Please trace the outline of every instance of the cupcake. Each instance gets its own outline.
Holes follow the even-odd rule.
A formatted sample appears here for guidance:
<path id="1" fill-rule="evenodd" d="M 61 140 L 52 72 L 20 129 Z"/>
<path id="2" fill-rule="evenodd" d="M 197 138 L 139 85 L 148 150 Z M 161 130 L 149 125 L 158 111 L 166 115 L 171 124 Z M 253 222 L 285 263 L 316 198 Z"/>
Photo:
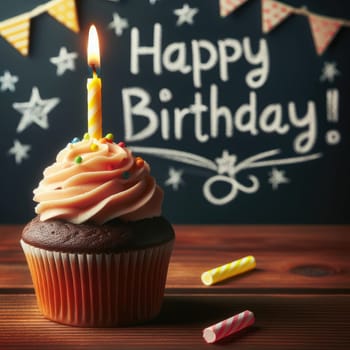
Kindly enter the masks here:
<path id="1" fill-rule="evenodd" d="M 33 282 L 39 308 L 46 318 L 64 324 L 85 327 L 114 327 L 130 325 L 144 322 L 154 318 L 160 311 L 162 303 L 168 267 L 175 237 L 172 226 L 161 214 L 163 193 L 151 175 L 148 163 L 139 157 L 135 158 L 124 143 L 114 143 L 112 134 L 108 134 L 104 139 L 91 139 L 86 134 L 82 140 L 75 139 L 59 152 L 55 163 L 45 169 L 43 178 L 34 192 L 34 200 L 38 203 L 35 209 L 37 216 L 24 227 L 21 241 Z"/>

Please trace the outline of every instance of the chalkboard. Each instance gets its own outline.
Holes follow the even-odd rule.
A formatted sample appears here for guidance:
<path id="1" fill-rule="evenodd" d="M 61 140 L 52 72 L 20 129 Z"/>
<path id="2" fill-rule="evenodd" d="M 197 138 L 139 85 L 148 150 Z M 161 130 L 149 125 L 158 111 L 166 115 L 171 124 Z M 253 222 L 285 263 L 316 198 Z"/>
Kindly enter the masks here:
<path id="1" fill-rule="evenodd" d="M 259 0 L 236 1 L 206 0 L 97 0 L 71 1 L 76 7 L 80 31 L 73 31 L 45 10 L 40 13 L 34 11 L 51 1 L 15 1 L 0 2 L 0 22 L 24 13 L 34 15 L 30 19 L 29 52 L 24 56 L 7 40 L 0 23 L 0 58 L 1 202 L 0 223 L 22 223 L 35 216 L 32 190 L 41 178 L 43 169 L 54 161 L 56 153 L 75 137 L 81 137 L 87 130 L 86 80 L 90 75 L 86 59 L 87 32 L 91 23 L 96 25 L 100 39 L 104 133 L 111 132 L 151 164 L 153 174 L 165 192 L 163 214 L 174 223 L 229 223 L 258 224 L 277 223 L 324 224 L 349 223 L 350 162 L 350 3 L 346 1 L 270 1 L 271 11 L 280 10 L 269 19 L 261 19 L 269 12 Z M 325 16 L 321 29 L 311 28 L 312 15 Z M 315 37 L 327 27 L 321 42 Z M 263 31 L 263 24 L 275 28 Z"/>

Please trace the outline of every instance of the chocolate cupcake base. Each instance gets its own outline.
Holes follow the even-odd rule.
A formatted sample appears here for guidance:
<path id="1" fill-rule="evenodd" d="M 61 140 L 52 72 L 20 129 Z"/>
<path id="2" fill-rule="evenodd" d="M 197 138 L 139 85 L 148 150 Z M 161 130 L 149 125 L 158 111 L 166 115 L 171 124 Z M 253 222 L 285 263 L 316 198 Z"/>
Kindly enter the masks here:
<path id="1" fill-rule="evenodd" d="M 56 322 L 69 325 L 83 327 L 115 327 L 131 325 L 147 321 L 155 317 L 160 311 L 162 303 L 168 267 L 174 239 L 156 246 L 135 250 L 112 253 L 73 253 L 52 251 L 36 247 L 21 240 L 21 244 L 25 254 L 34 285 L 39 308 L 45 317 Z"/>

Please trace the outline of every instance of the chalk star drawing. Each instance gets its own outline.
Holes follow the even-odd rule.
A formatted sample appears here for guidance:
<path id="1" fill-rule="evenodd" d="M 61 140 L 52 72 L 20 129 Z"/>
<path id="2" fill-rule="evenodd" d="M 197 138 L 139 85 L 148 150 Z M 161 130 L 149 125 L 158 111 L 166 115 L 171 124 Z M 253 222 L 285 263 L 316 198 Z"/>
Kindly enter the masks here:
<path id="1" fill-rule="evenodd" d="M 169 178 L 165 181 L 165 185 L 170 186 L 172 186 L 173 190 L 178 190 L 180 184 L 184 183 L 182 179 L 183 171 L 184 170 L 180 169 L 178 170 L 172 167 L 170 167 L 168 172 Z"/>
<path id="2" fill-rule="evenodd" d="M 21 143 L 21 142 L 16 139 L 14 141 L 14 145 L 9 149 L 8 154 L 12 155 L 16 158 L 15 159 L 16 164 L 20 164 L 24 158 L 25 159 L 28 158 L 28 152 L 30 151 L 31 147 L 30 145 L 26 145 Z"/>
<path id="3" fill-rule="evenodd" d="M 203 186 L 203 195 L 211 204 L 218 205 L 224 205 L 234 200 L 239 192 L 250 194 L 257 192 L 260 186 L 258 178 L 251 174 L 247 175 L 248 182 L 244 183 L 237 180 L 236 176 L 239 172 L 254 168 L 281 165 L 293 164 L 315 160 L 322 157 L 322 153 L 317 153 L 301 156 L 283 158 L 271 159 L 281 153 L 281 149 L 272 149 L 249 157 L 239 162 L 236 162 L 237 157 L 233 154 L 229 154 L 227 150 L 222 152 L 223 156 L 215 160 L 220 160 L 219 164 L 209 159 L 196 154 L 178 150 L 149 147 L 130 146 L 131 150 L 136 153 L 141 153 L 155 156 L 161 158 L 179 162 L 193 166 L 204 168 L 214 172 L 215 174 L 207 179 Z M 226 194 L 221 195 L 221 197 L 217 196 L 212 190 L 212 186 L 218 182 L 222 182 L 228 185 Z M 226 163 L 224 168 L 221 164 L 222 159 L 231 159 Z M 229 172 L 229 176 L 223 174 Z"/>
<path id="4" fill-rule="evenodd" d="M 56 65 L 57 66 L 57 70 L 56 72 L 57 76 L 60 76 L 64 74 L 67 70 L 74 71 L 75 69 L 75 60 L 78 56 L 79 55 L 75 52 L 68 52 L 66 47 L 61 47 L 58 56 L 50 58 L 50 62 Z"/>
<path id="5" fill-rule="evenodd" d="M 222 155 L 220 158 L 216 158 L 215 160 L 218 166 L 218 174 L 222 174 L 226 173 L 231 176 L 234 174 L 234 168 L 237 158 L 234 154 L 230 155 L 227 150 L 223 150 Z"/>
<path id="6" fill-rule="evenodd" d="M 289 183 L 290 181 L 285 175 L 285 171 L 277 169 L 278 168 L 272 168 L 271 172 L 269 173 L 270 177 L 269 176 L 268 182 L 271 183 L 273 190 L 274 190 L 278 189 L 279 185 Z"/>
<path id="7" fill-rule="evenodd" d="M 12 75 L 7 69 L 1 77 L 0 75 L 0 81 L 1 85 L 0 90 L 3 91 L 10 90 L 8 91 L 14 92 L 15 90 L 15 85 L 19 80 L 18 76 Z"/>
<path id="8" fill-rule="evenodd" d="M 38 88 L 34 86 L 32 90 L 31 96 L 29 101 L 20 103 L 18 102 L 13 103 L 13 108 L 22 114 L 22 117 L 19 123 L 16 131 L 19 133 L 26 129 L 29 126 L 34 123 L 40 127 L 46 130 L 49 126 L 48 121 L 48 113 L 60 102 L 60 98 L 41 99 Z"/>
<path id="9" fill-rule="evenodd" d="M 335 77 L 340 74 L 336 66 L 336 62 L 325 62 L 324 65 L 320 79 L 321 81 L 325 81 L 334 82 Z"/>
<path id="10" fill-rule="evenodd" d="M 123 30 L 129 27 L 129 25 L 127 19 L 120 17 L 118 13 L 114 12 L 113 15 L 113 21 L 109 24 L 108 28 L 113 29 L 114 29 L 115 33 L 117 36 L 121 36 L 123 34 Z"/>
<path id="11" fill-rule="evenodd" d="M 182 8 L 176 9 L 173 11 L 176 16 L 178 16 L 177 22 L 176 25 L 179 26 L 185 23 L 193 25 L 194 16 L 199 12 L 198 8 L 190 8 L 188 4 L 184 4 Z"/>

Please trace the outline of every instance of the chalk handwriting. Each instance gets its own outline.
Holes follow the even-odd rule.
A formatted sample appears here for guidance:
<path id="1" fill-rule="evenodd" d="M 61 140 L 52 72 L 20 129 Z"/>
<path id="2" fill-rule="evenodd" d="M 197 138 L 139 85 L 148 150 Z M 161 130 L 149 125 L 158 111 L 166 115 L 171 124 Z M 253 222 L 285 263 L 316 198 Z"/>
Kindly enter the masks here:
<path id="1" fill-rule="evenodd" d="M 153 31 L 153 42 L 143 45 L 141 44 L 140 31 L 136 26 L 131 29 L 131 43 L 130 72 L 135 75 L 141 74 L 140 61 L 143 56 L 152 56 L 153 65 L 153 73 L 160 76 L 165 70 L 169 72 L 178 72 L 184 74 L 192 74 L 192 78 L 194 87 L 198 88 L 202 87 L 202 78 L 204 73 L 216 68 L 218 65 L 220 81 L 227 82 L 230 78 L 230 66 L 242 58 L 252 67 L 246 74 L 245 81 L 248 86 L 253 89 L 257 89 L 264 85 L 268 77 L 269 71 L 269 53 L 267 43 L 265 39 L 260 39 L 257 49 L 249 37 L 244 37 L 242 42 L 237 39 L 231 38 L 221 39 L 214 43 L 206 39 L 192 40 L 191 43 L 181 42 L 173 42 L 163 47 L 163 36 L 161 24 L 155 23 Z"/>
<path id="2" fill-rule="evenodd" d="M 192 121 L 194 138 L 199 142 L 204 143 L 210 139 L 222 137 L 232 138 L 236 132 L 247 133 L 253 136 L 261 134 L 268 134 L 285 135 L 297 131 L 293 141 L 293 148 L 296 153 L 304 154 L 309 152 L 314 147 L 317 135 L 317 119 L 315 102 L 310 100 L 306 102 L 306 107 L 297 109 L 296 105 L 292 100 L 285 106 L 279 103 L 273 103 L 264 106 L 258 99 L 258 93 L 251 90 L 247 101 L 234 109 L 228 106 L 219 104 L 219 91 L 217 85 L 213 84 L 210 87 L 210 96 L 209 105 L 204 103 L 201 92 L 194 92 L 193 104 L 181 108 L 177 107 L 171 110 L 165 107 L 158 111 L 152 109 L 152 98 L 147 91 L 139 87 L 130 87 L 122 89 L 122 96 L 124 111 L 125 140 L 131 142 L 143 140 L 158 134 L 165 140 L 182 140 L 184 132 L 184 122 Z M 166 95 L 168 101 L 172 99 L 171 89 L 162 89 L 159 95 Z M 136 130 L 136 120 L 141 118 L 144 122 L 142 129 Z M 203 120 L 210 120 L 209 129 L 205 129 Z M 220 135 L 219 126 L 224 130 L 224 135 Z"/>
<path id="3" fill-rule="evenodd" d="M 152 71 L 155 76 L 177 74 L 190 76 L 194 89 L 190 102 L 180 105 L 176 98 L 180 92 L 168 86 L 158 87 L 158 94 L 154 96 L 141 86 L 131 86 L 122 88 L 122 100 L 124 116 L 124 138 L 129 143 L 141 141 L 155 136 L 165 141 L 180 141 L 189 136 L 200 143 L 206 143 L 213 139 L 232 139 L 238 134 L 243 133 L 255 137 L 268 134 L 288 137 L 295 156 L 280 158 L 276 157 L 283 151 L 278 148 L 259 153 L 238 162 L 238 156 L 223 149 L 221 156 L 212 160 L 196 154 L 174 149 L 130 146 L 134 152 L 147 154 L 205 169 L 215 173 L 204 182 L 202 189 L 203 195 L 213 205 L 224 205 L 234 200 L 239 193 L 251 194 L 257 192 L 260 186 L 259 178 L 250 172 L 254 168 L 295 164 L 319 159 L 323 153 L 311 153 L 316 144 L 318 127 L 316 101 L 306 98 L 297 106 L 292 97 L 287 102 L 267 101 L 263 98 L 263 87 L 268 81 L 270 70 L 269 48 L 266 39 L 254 40 L 246 36 L 240 39 L 231 37 L 208 39 L 199 38 L 185 41 L 168 42 L 161 24 L 157 23 L 153 27 L 152 39 L 147 42 L 138 27 L 132 27 L 130 34 L 130 73 L 142 78 L 144 67 L 143 61 L 152 62 Z M 234 90 L 227 106 L 230 88 L 224 84 L 234 78 L 238 85 L 246 88 L 246 99 L 237 103 Z M 171 167 L 165 184 L 176 190 L 182 181 L 183 169 L 177 170 Z M 332 98 L 327 94 L 327 112 L 337 120 L 339 95 L 336 88 Z M 280 184 L 289 182 L 283 171 L 274 167 L 269 180 L 275 190 Z M 327 143 L 333 145 L 341 141 L 335 130 L 330 130 L 326 136 Z M 226 192 L 217 194 L 214 190 L 217 183 L 225 183 Z M 220 89 L 225 89 L 224 95 L 220 97 Z M 213 77 L 213 71 L 218 75 Z M 327 79 L 322 76 L 321 80 Z M 240 172 L 244 173 L 237 177 Z"/>

